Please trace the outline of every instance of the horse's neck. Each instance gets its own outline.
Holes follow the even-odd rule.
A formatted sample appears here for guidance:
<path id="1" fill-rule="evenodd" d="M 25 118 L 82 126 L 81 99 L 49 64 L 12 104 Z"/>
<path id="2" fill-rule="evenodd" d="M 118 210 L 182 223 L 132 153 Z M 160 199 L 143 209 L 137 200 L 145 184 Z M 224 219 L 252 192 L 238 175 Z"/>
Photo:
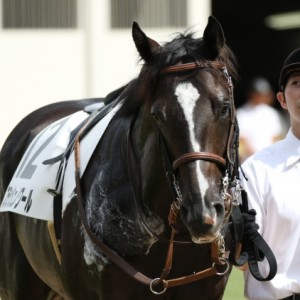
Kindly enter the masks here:
<path id="1" fill-rule="evenodd" d="M 123 119 L 115 119 L 107 129 L 93 156 L 86 173 L 84 179 L 86 194 L 86 212 L 89 223 L 98 236 L 106 240 L 109 246 L 121 253 L 130 255 L 146 253 L 155 240 L 152 230 L 158 230 L 157 235 L 162 231 L 161 220 L 154 214 L 148 211 L 148 204 L 143 201 L 144 193 L 142 176 L 146 175 L 146 179 L 149 178 L 148 174 L 142 174 L 144 165 L 140 162 L 146 154 L 140 153 L 138 149 L 132 149 L 128 141 L 130 124 L 129 120 Z M 131 239 L 135 241 L 139 240 L 139 243 L 130 243 Z M 134 239 L 130 238 L 134 235 Z"/>

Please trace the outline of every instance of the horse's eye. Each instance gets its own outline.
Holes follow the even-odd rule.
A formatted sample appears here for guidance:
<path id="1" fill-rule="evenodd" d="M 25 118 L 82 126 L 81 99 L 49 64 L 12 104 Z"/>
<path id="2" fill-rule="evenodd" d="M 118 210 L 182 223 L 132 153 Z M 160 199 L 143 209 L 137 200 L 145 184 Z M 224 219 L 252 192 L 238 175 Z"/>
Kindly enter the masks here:
<path id="1" fill-rule="evenodd" d="M 151 112 L 151 114 L 153 118 L 156 122 L 159 122 L 159 120 L 156 113 L 155 112 Z"/>
<path id="2" fill-rule="evenodd" d="M 227 114 L 229 111 L 230 107 L 230 103 L 228 102 L 223 102 L 222 105 L 220 112 L 221 115 L 223 116 L 227 115 Z"/>
<path id="3" fill-rule="evenodd" d="M 183 64 L 188 63 L 194 62 L 196 60 L 192 58 L 187 56 L 188 57 L 183 57 L 181 60 L 181 61 Z"/>
<path id="4" fill-rule="evenodd" d="M 162 107 L 154 105 L 151 110 L 150 113 L 153 118 L 154 119 L 156 123 L 160 124 L 165 121 L 166 121 L 166 115 L 164 111 L 164 107 Z"/>

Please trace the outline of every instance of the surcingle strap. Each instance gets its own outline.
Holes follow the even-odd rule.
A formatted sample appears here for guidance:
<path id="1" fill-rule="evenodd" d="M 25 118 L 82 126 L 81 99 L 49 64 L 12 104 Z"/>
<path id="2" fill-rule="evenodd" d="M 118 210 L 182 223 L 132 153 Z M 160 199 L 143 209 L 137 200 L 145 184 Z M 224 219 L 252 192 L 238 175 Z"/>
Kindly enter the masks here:
<path id="1" fill-rule="evenodd" d="M 54 196 L 53 206 L 54 220 L 54 227 L 56 235 L 58 247 L 60 251 L 61 241 L 61 234 L 62 216 L 62 194 L 58 194 Z"/>
<path id="2" fill-rule="evenodd" d="M 54 222 L 52 221 L 48 221 L 47 223 L 49 235 L 52 243 L 55 254 L 59 263 L 60 265 L 61 263 L 61 255 L 60 248 L 58 246 L 57 238 L 55 233 Z"/>

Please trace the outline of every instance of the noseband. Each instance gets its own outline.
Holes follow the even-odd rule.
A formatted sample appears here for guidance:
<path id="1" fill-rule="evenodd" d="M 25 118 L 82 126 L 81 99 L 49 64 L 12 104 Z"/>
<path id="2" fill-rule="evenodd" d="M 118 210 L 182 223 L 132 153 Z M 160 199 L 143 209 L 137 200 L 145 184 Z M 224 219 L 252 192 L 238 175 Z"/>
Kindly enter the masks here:
<path id="1" fill-rule="evenodd" d="M 191 152 L 182 155 L 175 160 L 172 165 L 174 171 L 175 171 L 182 165 L 191 161 L 200 160 L 210 161 L 218 164 L 223 167 L 226 167 L 226 160 L 222 157 L 216 154 L 204 152 Z"/>

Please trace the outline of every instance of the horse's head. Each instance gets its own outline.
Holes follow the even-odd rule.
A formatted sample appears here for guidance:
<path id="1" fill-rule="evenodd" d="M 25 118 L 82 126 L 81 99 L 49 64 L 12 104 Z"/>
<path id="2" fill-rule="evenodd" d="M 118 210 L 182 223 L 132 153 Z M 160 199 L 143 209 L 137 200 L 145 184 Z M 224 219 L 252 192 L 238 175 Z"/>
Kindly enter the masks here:
<path id="1" fill-rule="evenodd" d="M 235 115 L 230 74 L 235 75 L 233 55 L 226 45 L 222 29 L 218 21 L 211 16 L 202 38 L 196 39 L 190 34 L 178 36 L 163 46 L 146 36 L 137 23 L 133 23 L 133 38 L 140 55 L 145 62 L 138 80 L 140 88 L 139 98 L 143 99 L 144 109 L 152 119 L 153 126 L 157 128 L 158 134 L 161 138 L 161 156 L 167 156 L 171 163 L 181 191 L 180 208 L 181 218 L 195 242 L 210 241 L 215 237 L 224 221 L 226 209 L 222 195 L 227 190 L 223 183 L 232 175 L 232 166 L 233 162 L 231 150 L 235 119 Z"/>

